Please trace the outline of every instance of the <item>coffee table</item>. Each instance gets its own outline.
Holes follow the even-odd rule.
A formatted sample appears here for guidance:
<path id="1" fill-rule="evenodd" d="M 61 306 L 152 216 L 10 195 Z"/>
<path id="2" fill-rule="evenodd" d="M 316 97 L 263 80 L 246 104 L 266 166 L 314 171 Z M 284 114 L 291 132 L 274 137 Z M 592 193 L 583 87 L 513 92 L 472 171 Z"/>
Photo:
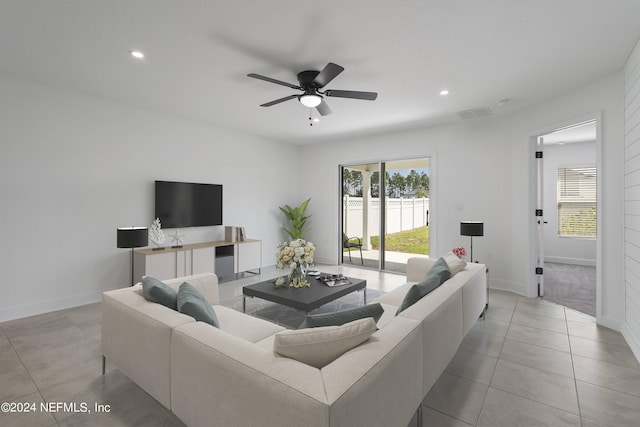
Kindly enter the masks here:
<path id="1" fill-rule="evenodd" d="M 300 288 L 292 288 L 288 287 L 276 288 L 272 280 L 266 281 L 243 287 L 243 312 L 246 312 L 246 297 L 255 297 L 259 298 L 294 308 L 307 313 L 312 311 L 323 305 L 355 291 L 363 290 L 364 294 L 364 304 L 366 304 L 366 280 L 348 277 L 352 284 L 330 287 L 323 283 L 315 277 L 307 275 L 307 279 L 310 283 L 310 287 Z"/>

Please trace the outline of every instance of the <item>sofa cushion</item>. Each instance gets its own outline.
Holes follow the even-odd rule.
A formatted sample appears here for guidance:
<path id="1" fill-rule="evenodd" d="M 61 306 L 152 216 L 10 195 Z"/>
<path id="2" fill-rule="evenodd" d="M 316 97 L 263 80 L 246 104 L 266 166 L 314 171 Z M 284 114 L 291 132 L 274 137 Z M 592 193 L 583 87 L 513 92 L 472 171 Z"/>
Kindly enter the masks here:
<path id="1" fill-rule="evenodd" d="M 284 330 L 285 328 L 269 321 L 243 313 L 234 309 L 220 305 L 215 305 L 213 307 L 220 325 L 220 329 L 225 332 L 250 342 L 255 343 Z M 273 346 L 268 349 L 271 351 Z"/>
<path id="2" fill-rule="evenodd" d="M 375 303 L 367 305 L 330 313 L 319 314 L 315 315 L 307 315 L 302 323 L 299 327 L 299 329 L 329 326 L 339 326 L 353 321 L 359 319 L 370 317 L 372 317 L 376 323 L 385 311 L 379 303 Z"/>
<path id="3" fill-rule="evenodd" d="M 451 276 L 454 276 L 461 271 L 465 269 L 467 263 L 451 251 L 443 256 L 443 258 L 447 264 L 451 274 Z"/>
<path id="4" fill-rule="evenodd" d="M 440 258 L 427 273 L 423 281 L 414 285 L 409 289 L 396 313 L 396 315 L 409 307 L 431 292 L 451 277 L 451 275 L 446 262 L 443 258 Z"/>
<path id="5" fill-rule="evenodd" d="M 389 292 L 374 300 L 384 305 L 382 307 L 386 309 L 385 305 L 395 306 L 395 309 L 393 309 L 394 315 L 397 308 L 401 305 L 404 298 L 406 294 L 411 287 L 418 282 L 408 282 Z M 383 318 L 385 317 L 383 314 Z"/>
<path id="6" fill-rule="evenodd" d="M 205 322 L 215 327 L 219 327 L 219 323 L 214 310 L 212 307 L 197 289 L 185 281 L 179 288 L 177 298 L 177 307 L 179 312 L 186 314 L 194 318 L 195 320 Z"/>
<path id="7" fill-rule="evenodd" d="M 294 359 L 311 366 L 321 368 L 330 363 L 344 353 L 364 342 L 377 330 L 375 321 L 370 317 L 350 322 L 340 326 L 331 326 L 294 330 L 286 330 L 275 335 L 274 346 L 274 352 L 279 355 Z"/>
<path id="8" fill-rule="evenodd" d="M 177 310 L 177 291 L 168 285 L 159 280 L 152 277 L 147 276 L 143 278 L 142 283 L 143 295 L 146 300 L 153 302 L 158 303 L 174 310 Z"/>

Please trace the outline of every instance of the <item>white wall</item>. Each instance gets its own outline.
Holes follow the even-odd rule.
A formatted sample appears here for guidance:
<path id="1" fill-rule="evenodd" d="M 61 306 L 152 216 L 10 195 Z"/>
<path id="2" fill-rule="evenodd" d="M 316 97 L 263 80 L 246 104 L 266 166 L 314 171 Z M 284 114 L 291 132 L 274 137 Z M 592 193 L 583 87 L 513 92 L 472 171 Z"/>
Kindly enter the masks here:
<path id="1" fill-rule="evenodd" d="M 364 163 L 381 159 L 388 160 L 419 157 L 423 158 L 432 156 L 430 171 L 430 217 L 432 248 L 432 255 L 440 256 L 457 246 L 469 247 L 469 237 L 459 236 L 459 222 L 463 220 L 485 220 L 485 236 L 474 240 L 474 257 L 491 264 L 491 279 L 502 287 L 509 288 L 511 284 L 501 284 L 502 280 L 509 280 L 509 265 L 495 261 L 511 252 L 510 236 L 500 231 L 512 227 L 510 200 L 511 189 L 510 140 L 501 120 L 482 121 L 466 121 L 453 125 L 385 134 L 362 138 L 308 146 L 302 148 L 302 155 L 316 159 L 307 167 L 307 177 L 310 181 L 308 195 L 312 197 L 313 229 L 308 238 L 318 245 L 317 257 L 326 262 L 336 262 L 339 254 L 338 224 L 339 198 L 338 165 L 342 163 Z M 455 210 L 457 205 L 462 206 L 462 211 Z"/>
<path id="2" fill-rule="evenodd" d="M 621 72 L 512 116 L 464 121 L 450 125 L 383 134 L 297 148 L 185 120 L 0 76 L 1 151 L 0 162 L 0 219 L 4 227 L 0 253 L 4 285 L 0 308 L 0 321 L 98 300 L 102 291 L 123 286 L 129 279 L 129 251 L 115 248 L 115 228 L 128 224 L 147 225 L 153 220 L 152 181 L 158 179 L 221 183 L 225 186 L 224 222 L 246 227 L 248 237 L 263 239 L 263 266 L 272 264 L 273 249 L 282 238 L 279 205 L 296 204 L 311 196 L 312 230 L 308 238 L 318 246 L 317 261 L 334 263 L 338 260 L 339 164 L 432 156 L 431 202 L 433 255 L 438 257 L 457 245 L 468 246 L 468 239 L 459 235 L 460 220 L 484 220 L 485 236 L 474 240 L 474 256 L 490 267 L 490 286 L 531 296 L 532 240 L 532 151 L 530 137 L 538 132 L 553 130 L 553 126 L 600 111 L 602 115 L 602 259 L 599 322 L 619 330 L 624 317 L 623 238 L 623 81 Z M 299 180 L 299 188 L 287 187 L 296 158 L 315 158 L 305 165 L 305 180 Z M 187 243 L 217 238 L 222 233 L 214 227 L 197 231 L 187 230 Z"/>
<path id="3" fill-rule="evenodd" d="M 640 359 L 640 41 L 636 46 L 624 69 L 625 85 L 625 150 L 624 154 L 625 190 L 624 218 L 625 230 L 624 237 L 625 251 L 625 320 L 622 332 L 638 359 Z"/>
<path id="4" fill-rule="evenodd" d="M 616 73 L 574 92 L 560 95 L 555 99 L 508 117 L 461 121 L 456 124 L 338 141 L 327 145 L 321 144 L 302 147 L 302 157 L 316 159 L 307 168 L 306 176 L 308 183 L 300 197 L 312 196 L 310 211 L 313 215 L 313 229 L 308 237 L 318 245 L 317 257 L 326 262 L 337 262 L 339 241 L 338 234 L 339 190 L 337 166 L 341 163 L 358 163 L 386 159 L 434 156 L 431 180 L 432 239 L 437 243 L 431 254 L 438 257 L 457 245 L 469 246 L 469 239 L 459 235 L 459 220 L 484 220 L 486 236 L 474 239 L 474 257 L 488 265 L 490 286 L 532 296 L 532 260 L 533 246 L 530 234 L 534 207 L 530 200 L 533 189 L 533 149 L 529 140 L 539 129 L 554 130 L 553 125 L 602 111 L 603 153 L 601 173 L 603 178 L 603 250 L 601 311 L 599 321 L 617 329 L 621 327 L 623 302 L 622 253 L 622 188 L 623 138 L 622 105 L 623 84 L 621 74 Z M 463 210 L 455 210 L 458 204 Z"/>
<path id="5" fill-rule="evenodd" d="M 288 181 L 299 152 L 298 148 L 149 111 L 145 111 L 91 97 L 55 89 L 0 75 L 0 145 L 0 223 L 3 229 L 0 247 L 2 294 L 0 301 L 0 321 L 100 300 L 102 291 L 122 287 L 130 281 L 130 251 L 116 248 L 116 228 L 120 226 L 149 225 L 153 219 L 153 181 L 157 179 L 224 184 L 224 223 L 230 225 L 245 226 L 248 238 L 263 239 L 263 265 L 273 265 L 275 247 L 284 238 L 280 230 L 283 220 L 277 207 L 285 203 L 298 204 L 297 192 L 281 184 Z M 222 226 L 184 229 L 186 243 L 225 238 Z"/>
<path id="6" fill-rule="evenodd" d="M 558 179 L 558 167 L 580 167 L 596 165 L 596 152 L 595 141 L 587 141 L 567 144 L 563 145 L 551 144 L 544 146 L 544 218 L 549 223 L 544 226 L 544 245 L 545 261 L 594 266 L 596 265 L 596 239 L 558 237 L 557 183 Z"/>

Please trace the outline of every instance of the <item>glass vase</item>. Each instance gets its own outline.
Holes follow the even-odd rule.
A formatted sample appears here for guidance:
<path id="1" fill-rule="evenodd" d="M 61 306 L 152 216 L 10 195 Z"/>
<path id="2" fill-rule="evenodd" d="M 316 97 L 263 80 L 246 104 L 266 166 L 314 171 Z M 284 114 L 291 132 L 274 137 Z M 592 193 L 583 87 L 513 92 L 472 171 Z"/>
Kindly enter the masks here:
<path id="1" fill-rule="evenodd" d="M 302 266 L 298 265 L 298 266 L 294 268 L 290 271 L 289 278 L 289 286 L 296 288 L 307 286 L 309 286 L 309 283 L 306 278 L 306 271 Z"/>

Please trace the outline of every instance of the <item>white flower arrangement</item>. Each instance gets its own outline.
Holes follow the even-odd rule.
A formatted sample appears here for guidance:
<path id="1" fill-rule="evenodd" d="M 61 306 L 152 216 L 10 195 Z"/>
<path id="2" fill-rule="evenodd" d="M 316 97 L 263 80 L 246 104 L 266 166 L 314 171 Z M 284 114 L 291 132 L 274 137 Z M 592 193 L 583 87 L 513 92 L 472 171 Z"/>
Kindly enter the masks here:
<path id="1" fill-rule="evenodd" d="M 311 285 L 306 279 L 305 270 L 314 265 L 315 246 L 311 243 L 303 239 L 296 239 L 291 241 L 287 241 L 280 244 L 276 253 L 277 261 L 276 267 L 281 269 L 290 268 L 290 278 L 288 286 L 293 287 L 307 287 Z M 285 284 L 283 280 L 276 282 L 276 286 L 284 286 Z"/>

